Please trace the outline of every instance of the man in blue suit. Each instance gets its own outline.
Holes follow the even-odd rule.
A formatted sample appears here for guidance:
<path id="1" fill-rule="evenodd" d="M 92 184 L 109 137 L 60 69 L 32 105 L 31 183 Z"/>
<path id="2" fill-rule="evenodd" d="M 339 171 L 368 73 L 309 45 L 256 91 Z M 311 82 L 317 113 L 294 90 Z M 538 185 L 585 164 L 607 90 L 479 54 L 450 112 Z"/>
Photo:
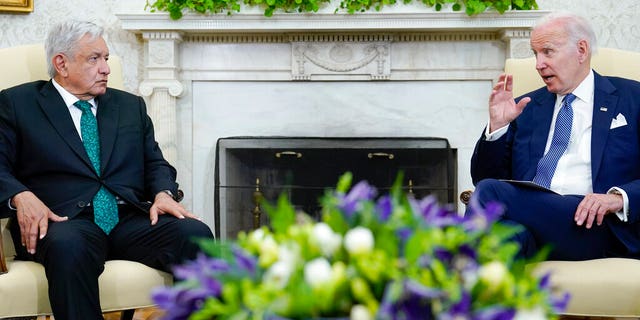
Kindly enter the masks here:
<path id="1" fill-rule="evenodd" d="M 471 172 L 476 189 L 473 199 L 483 205 L 495 200 L 505 205 L 504 221 L 523 226 L 522 231 L 514 239 L 520 243 L 522 256 L 530 256 L 546 245 L 552 248 L 549 259 L 566 260 L 582 260 L 614 256 L 640 257 L 640 83 L 626 79 L 601 76 L 590 68 L 590 60 L 596 45 L 595 35 L 588 21 L 576 15 L 563 13 L 554 13 L 542 18 L 532 31 L 530 43 L 536 59 L 536 68 L 546 86 L 514 100 L 512 92 L 512 75 L 501 75 L 490 96 L 489 107 L 489 123 L 477 144 L 472 157 Z"/>
<path id="2" fill-rule="evenodd" d="M 56 319 L 102 319 L 98 282 L 106 259 L 123 259 L 136 261 L 171 273 L 173 265 L 196 256 L 198 249 L 192 237 L 213 237 L 210 229 L 182 206 L 174 196 L 177 192 L 176 171 L 163 157 L 154 136 L 153 126 L 141 97 L 107 87 L 109 50 L 102 36 L 103 30 L 92 23 L 71 21 L 58 24 L 50 30 L 45 44 L 51 80 L 26 83 L 0 92 L 0 200 L 3 204 L 0 214 L 11 216 L 11 231 L 19 258 L 37 261 L 44 266 L 49 286 L 50 303 Z"/>

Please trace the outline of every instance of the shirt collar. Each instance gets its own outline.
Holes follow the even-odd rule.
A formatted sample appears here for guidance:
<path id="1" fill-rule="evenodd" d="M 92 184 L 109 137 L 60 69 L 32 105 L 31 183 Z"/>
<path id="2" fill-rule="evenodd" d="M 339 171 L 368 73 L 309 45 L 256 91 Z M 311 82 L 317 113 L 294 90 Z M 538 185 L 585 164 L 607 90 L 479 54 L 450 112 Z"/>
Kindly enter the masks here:
<path id="1" fill-rule="evenodd" d="M 585 78 L 574 90 L 572 93 L 578 98 L 582 101 L 588 104 L 592 103 L 594 90 L 595 86 L 594 81 L 594 73 L 591 69 L 589 73 Z M 562 101 L 564 96 L 557 95 L 558 101 Z"/>
<path id="2" fill-rule="evenodd" d="M 63 99 L 65 103 L 65 105 L 69 108 L 73 106 L 73 104 L 79 100 L 78 98 L 69 92 L 52 78 L 51 81 L 55 88 L 59 93 Z M 91 99 L 87 101 L 92 105 L 92 108 L 96 108 L 96 103 L 94 98 Z"/>

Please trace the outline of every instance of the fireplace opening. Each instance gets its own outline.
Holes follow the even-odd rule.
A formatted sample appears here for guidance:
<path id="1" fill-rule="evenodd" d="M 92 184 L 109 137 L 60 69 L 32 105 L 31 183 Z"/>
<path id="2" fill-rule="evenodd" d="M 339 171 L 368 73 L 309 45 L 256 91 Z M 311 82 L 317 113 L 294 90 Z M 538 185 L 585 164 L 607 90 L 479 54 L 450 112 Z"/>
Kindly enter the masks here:
<path id="1" fill-rule="evenodd" d="M 430 137 L 412 138 L 317 138 L 295 137 L 230 137 L 218 139 L 216 147 L 215 183 L 215 233 L 222 239 L 234 239 L 240 231 L 247 231 L 268 223 L 268 217 L 259 203 L 262 198 L 273 204 L 281 193 L 285 193 L 297 209 L 305 212 L 315 219 L 320 219 L 321 210 L 318 200 L 326 190 L 334 188 L 340 176 L 349 170 L 353 175 L 353 184 L 365 180 L 375 187 L 381 195 L 387 192 L 401 171 L 404 175 L 403 188 L 418 198 L 434 194 L 439 202 L 457 205 L 457 149 L 451 148 L 447 139 Z"/>

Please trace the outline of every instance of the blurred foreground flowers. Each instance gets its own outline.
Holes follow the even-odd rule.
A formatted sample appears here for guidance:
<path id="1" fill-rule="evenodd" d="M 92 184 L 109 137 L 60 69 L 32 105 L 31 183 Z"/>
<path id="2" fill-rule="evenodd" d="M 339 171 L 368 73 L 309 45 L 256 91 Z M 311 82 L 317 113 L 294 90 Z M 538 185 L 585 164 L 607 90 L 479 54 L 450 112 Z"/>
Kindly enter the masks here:
<path id="1" fill-rule="evenodd" d="M 312 221 L 306 214 L 297 212 L 287 198 L 282 195 L 275 206 L 266 205 L 272 225 L 246 233 L 240 233 L 236 241 L 221 244 L 211 240 L 201 242 L 204 253 L 195 260 L 175 268 L 175 276 L 181 280 L 172 287 L 159 288 L 153 292 L 153 299 L 165 312 L 165 319 L 287 319 L 350 318 L 356 320 L 381 319 L 549 319 L 565 308 L 569 295 L 554 296 L 549 286 L 549 274 L 538 279 L 524 266 L 526 262 L 516 259 L 517 245 L 508 240 L 518 229 L 495 222 L 503 211 L 498 203 L 485 208 L 473 207 L 464 218 L 447 206 L 440 206 L 433 197 L 416 199 L 402 192 L 399 178 L 389 194 L 378 196 L 375 188 L 362 181 L 351 188 L 351 176 L 348 172 L 340 178 L 336 190 L 328 191 L 321 200 L 323 209 L 321 222 Z"/>

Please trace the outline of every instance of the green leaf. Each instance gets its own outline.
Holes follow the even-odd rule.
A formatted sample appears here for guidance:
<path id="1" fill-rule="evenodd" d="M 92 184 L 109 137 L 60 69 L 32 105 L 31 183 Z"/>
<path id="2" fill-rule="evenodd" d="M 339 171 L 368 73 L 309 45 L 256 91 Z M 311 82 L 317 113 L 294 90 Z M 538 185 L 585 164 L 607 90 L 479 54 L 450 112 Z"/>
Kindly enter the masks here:
<path id="1" fill-rule="evenodd" d="M 276 234 L 285 234 L 288 228 L 295 223 L 295 209 L 289 200 L 287 196 L 283 193 L 278 198 L 276 207 L 274 207 L 269 204 L 265 202 L 264 204 L 265 210 L 269 216 L 271 220 L 271 225 L 273 229 Z M 265 15 L 268 13 L 265 11 Z M 272 10 L 269 12 L 272 13 Z"/>

